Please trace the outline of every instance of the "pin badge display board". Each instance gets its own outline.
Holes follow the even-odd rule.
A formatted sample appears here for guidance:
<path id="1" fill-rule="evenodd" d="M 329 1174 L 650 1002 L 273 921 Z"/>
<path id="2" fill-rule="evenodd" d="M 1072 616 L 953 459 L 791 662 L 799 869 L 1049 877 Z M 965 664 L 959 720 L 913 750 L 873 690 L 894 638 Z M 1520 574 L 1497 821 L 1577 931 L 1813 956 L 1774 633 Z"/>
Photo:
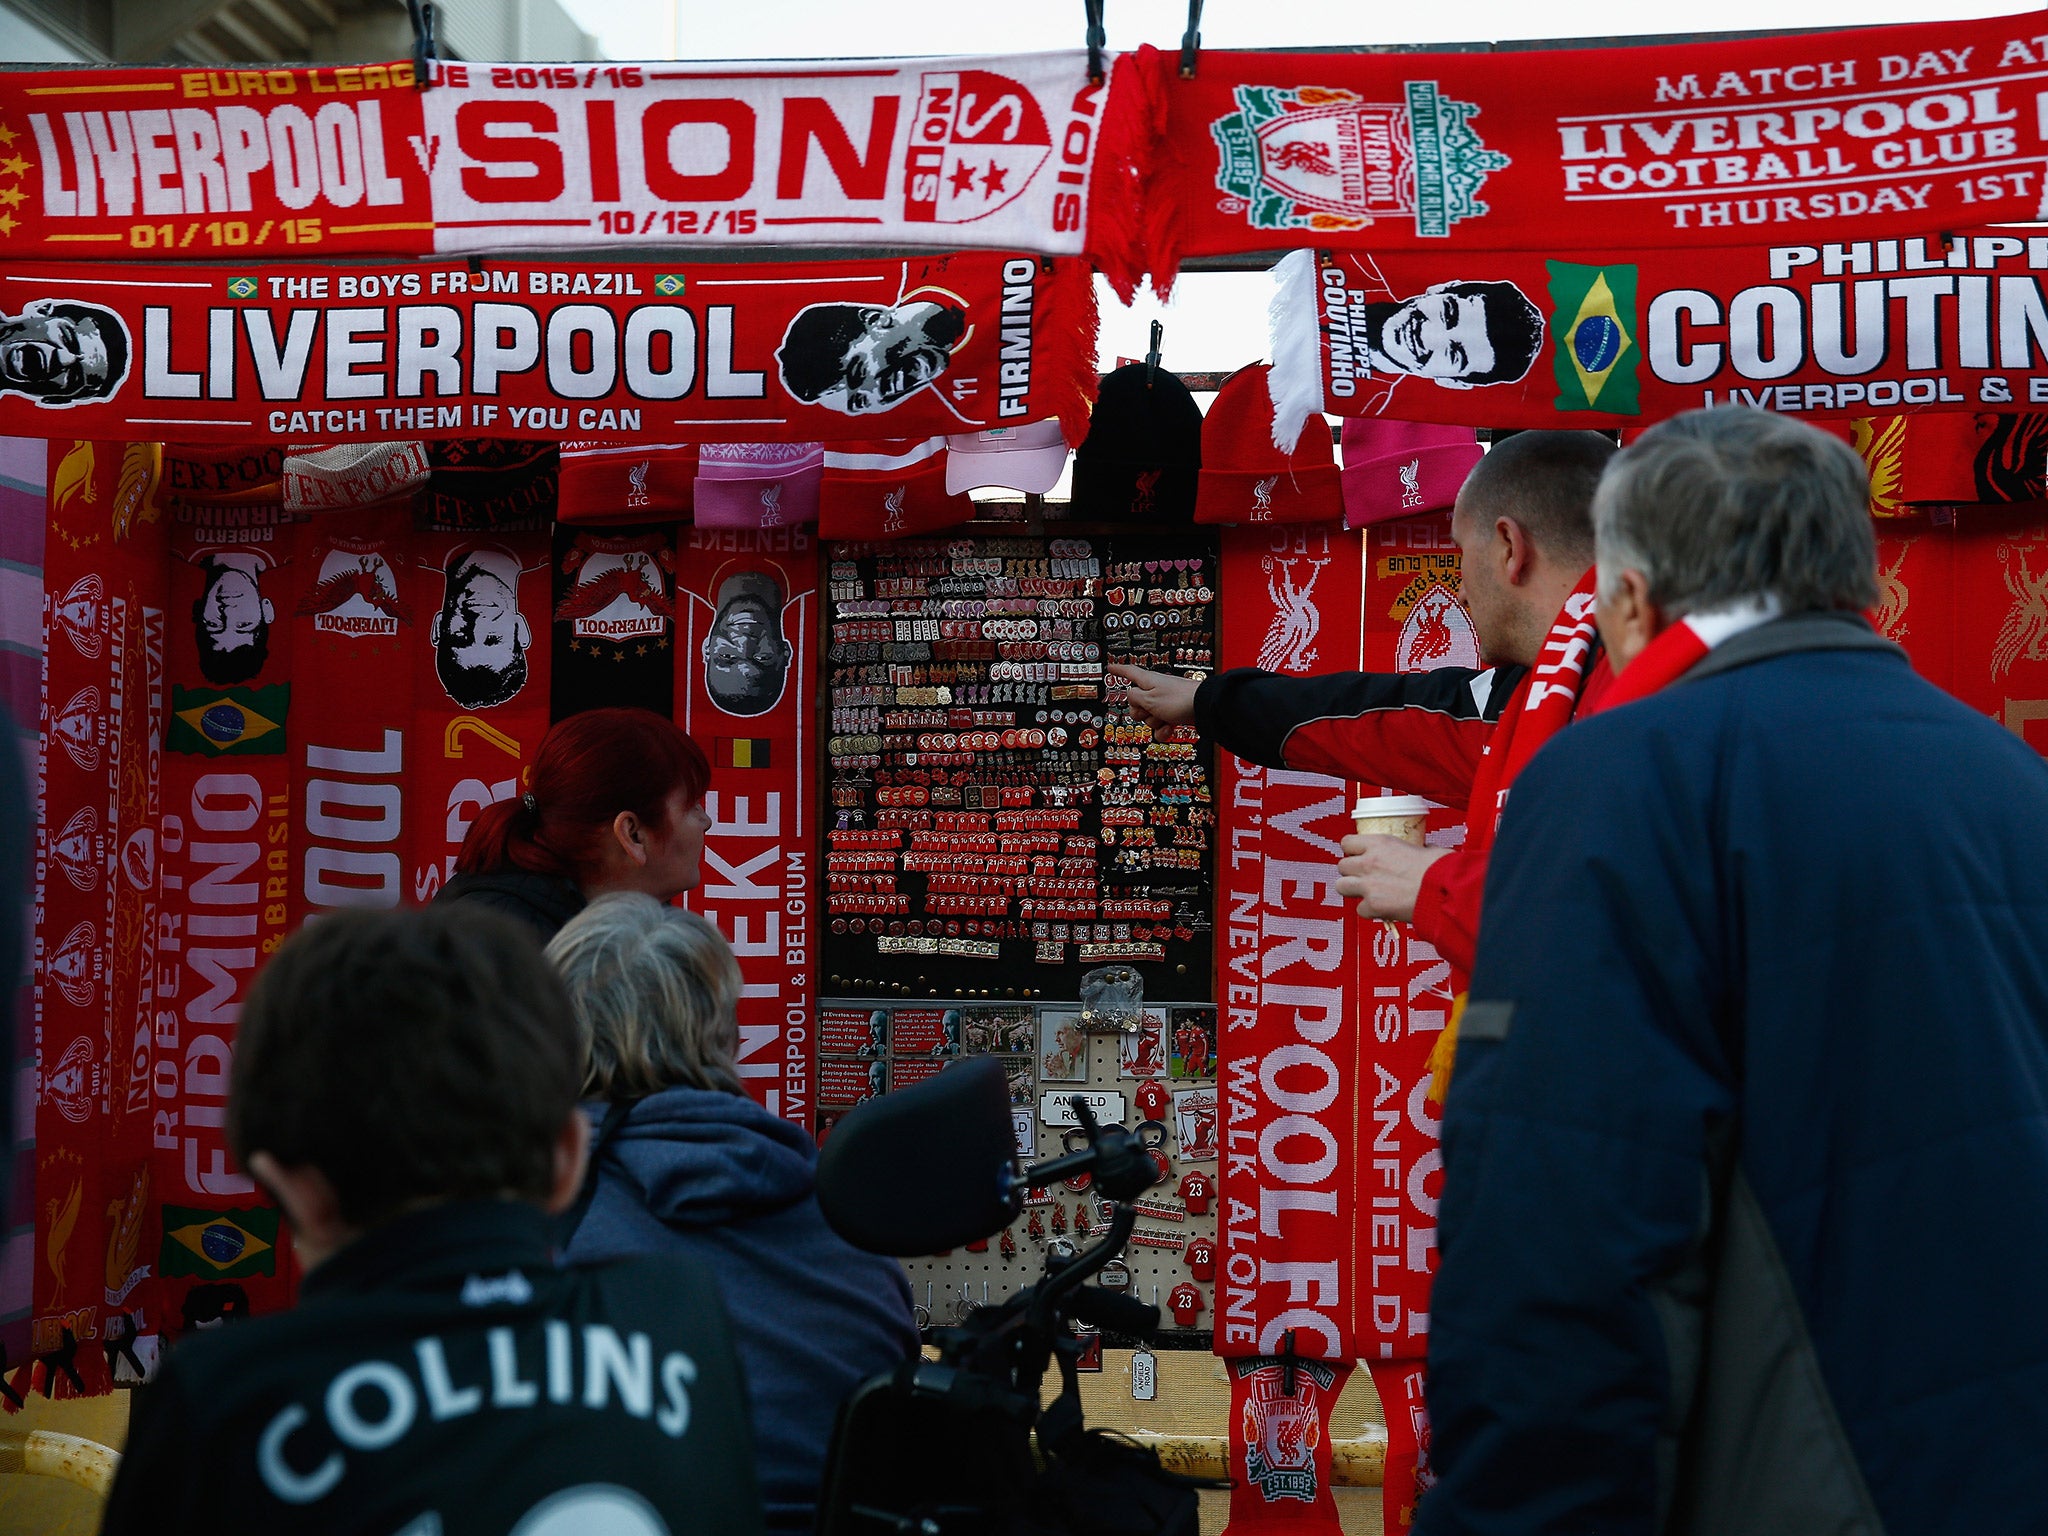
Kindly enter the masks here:
<path id="1" fill-rule="evenodd" d="M 829 708 L 824 966 L 831 993 L 890 997 L 1053 998 L 1076 995 L 1081 975 L 1099 964 L 1130 963 L 1144 975 L 1148 999 L 1199 1002 L 1212 995 L 1214 826 L 1210 755 L 1192 725 L 1154 729 L 1134 719 L 1108 664 L 1119 661 L 1202 677 L 1214 667 L 1217 563 L 1213 539 L 1191 532 L 1055 538 L 1003 536 L 827 546 Z"/>
<path id="2" fill-rule="evenodd" d="M 922 1080 L 971 1055 L 994 1054 L 1007 1065 L 1020 1158 L 1027 1163 L 1061 1155 L 1074 1093 L 1086 1093 L 1100 1123 L 1164 1122 L 1168 1177 L 1139 1199 L 1137 1231 L 1122 1257 L 1130 1277 L 1124 1293 L 1160 1305 L 1164 1322 L 1154 1348 L 1209 1348 L 1216 1294 L 1217 1156 L 1216 1011 L 1212 1005 L 1148 1004 L 1146 1029 L 1134 1036 L 1080 1034 L 1078 1005 L 941 1000 L 896 1006 L 843 997 L 822 1003 L 819 1017 L 821 1137 L 851 1104 Z M 1000 1302 L 1043 1276 L 1048 1245 L 1061 1236 L 1083 1248 L 1107 1226 L 1108 1216 L 1094 1191 L 1057 1186 L 1035 1195 L 1006 1230 L 977 1247 L 905 1262 L 914 1301 L 937 1327 L 957 1323 L 974 1307 Z M 915 1187 L 899 1192 L 909 1202 L 922 1197 Z"/>

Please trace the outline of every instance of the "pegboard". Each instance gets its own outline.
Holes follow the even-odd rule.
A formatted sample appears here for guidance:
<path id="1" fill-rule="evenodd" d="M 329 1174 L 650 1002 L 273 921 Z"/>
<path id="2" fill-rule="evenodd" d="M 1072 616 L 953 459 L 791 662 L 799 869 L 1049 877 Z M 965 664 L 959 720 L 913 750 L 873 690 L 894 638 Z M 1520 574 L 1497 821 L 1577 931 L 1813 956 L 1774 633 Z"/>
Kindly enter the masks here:
<path id="1" fill-rule="evenodd" d="M 1020 1129 L 1020 1152 L 1027 1163 L 1061 1155 L 1064 1127 L 1047 1123 L 1046 1110 L 1076 1091 L 1119 1096 L 1126 1127 L 1154 1117 L 1166 1122 L 1170 1176 L 1144 1196 L 1136 1232 L 1122 1257 L 1132 1276 L 1127 1293 L 1161 1306 L 1164 1323 L 1154 1347 L 1208 1348 L 1213 1324 L 1215 1281 L 1195 1278 L 1184 1252 L 1190 1239 L 1205 1239 L 1217 1261 L 1216 1011 L 1210 1004 L 1148 1004 L 1148 1030 L 1136 1037 L 1078 1035 L 1078 1004 L 935 1002 L 888 1010 L 867 999 L 836 999 L 820 1004 L 821 1084 L 834 1056 L 830 1046 L 855 1022 L 882 1013 L 903 1014 L 909 1025 L 864 1023 L 869 1054 L 838 1058 L 884 1091 L 904 1084 L 905 1067 L 921 1079 L 945 1064 L 930 1065 L 928 1011 L 938 1011 L 940 1050 L 957 1037 L 960 1057 L 1022 1044 L 1021 1025 L 1031 1020 L 1032 1054 L 1003 1053 L 1011 1068 L 1013 1114 Z M 1086 1210 L 1097 1233 L 1108 1223 L 1095 1194 L 1054 1185 L 981 1251 L 961 1250 L 905 1263 L 914 1302 L 940 1327 L 960 1321 L 966 1307 L 998 1303 L 1043 1276 L 1057 1210 L 1077 1248 L 1089 1242 L 1075 1230 L 1076 1211 Z M 1193 1285 L 1203 1305 L 1190 1327 L 1177 1327 L 1168 1302 L 1182 1284 Z M 1177 1192 L 1193 1172 L 1207 1177 L 1208 1198 L 1189 1190 L 1205 1211 L 1190 1211 Z M 1005 1258 L 1003 1236 L 1007 1235 L 1015 1252 Z"/>
<path id="2" fill-rule="evenodd" d="M 936 540 L 829 545 L 827 805 L 822 966 L 835 993 L 901 998 L 976 994 L 1041 999 L 1073 995 L 1084 972 L 1104 963 L 1132 964 L 1162 1002 L 1213 997 L 1213 754 L 1190 725 L 1156 728 L 1134 717 L 1109 664 L 1123 662 L 1204 677 L 1214 664 L 1217 556 L 1213 533 L 1132 529 L 1092 538 L 959 534 Z"/>

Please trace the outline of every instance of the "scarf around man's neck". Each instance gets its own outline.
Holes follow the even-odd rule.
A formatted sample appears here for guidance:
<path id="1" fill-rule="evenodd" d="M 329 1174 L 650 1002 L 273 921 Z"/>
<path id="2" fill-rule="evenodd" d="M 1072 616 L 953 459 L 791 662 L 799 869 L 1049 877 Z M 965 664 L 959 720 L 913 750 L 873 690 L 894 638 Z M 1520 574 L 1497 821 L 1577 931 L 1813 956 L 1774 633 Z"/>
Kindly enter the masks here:
<path id="1" fill-rule="evenodd" d="M 1594 619 L 1595 572 L 1589 568 L 1567 598 L 1541 646 L 1518 705 L 1504 715 L 1490 738 L 1475 776 L 1469 812 L 1468 848 L 1490 847 L 1512 783 L 1541 746 L 1572 721 L 1597 656 L 1598 638 Z"/>
<path id="2" fill-rule="evenodd" d="M 1626 667 L 1587 713 L 1593 714 L 1647 697 L 1681 678 L 1718 646 L 1740 634 L 1778 617 L 1783 606 L 1775 596 L 1744 598 L 1684 617 L 1660 632 Z"/>
<path id="3" fill-rule="evenodd" d="M 1476 772 L 1468 808 L 1467 850 L 1480 853 L 1491 848 L 1513 782 L 1540 748 L 1574 719 L 1600 652 L 1594 615 L 1596 571 L 1589 568 L 1569 595 L 1541 645 L 1519 701 L 1501 715 Z M 1442 1104 L 1452 1075 L 1466 993 L 1461 988 L 1427 1061 L 1433 1082 L 1430 1100 Z"/>

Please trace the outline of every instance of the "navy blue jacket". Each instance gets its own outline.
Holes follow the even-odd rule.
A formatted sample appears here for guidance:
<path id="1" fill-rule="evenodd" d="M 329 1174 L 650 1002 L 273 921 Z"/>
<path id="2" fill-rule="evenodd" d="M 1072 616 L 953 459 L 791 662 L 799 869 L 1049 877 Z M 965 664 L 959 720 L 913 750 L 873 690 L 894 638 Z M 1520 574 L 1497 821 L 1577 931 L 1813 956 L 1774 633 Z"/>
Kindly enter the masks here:
<path id="1" fill-rule="evenodd" d="M 1447 1118 L 1428 1393 L 1439 1482 L 1421 1501 L 1419 1536 L 1693 1532 L 1732 1536 L 2015 1536 L 2048 1523 L 2048 770 L 2020 740 L 1922 680 L 1856 616 L 1802 614 L 1731 639 L 1671 688 L 1577 724 L 1544 748 L 1517 783 L 1494 856 Z"/>
<path id="2" fill-rule="evenodd" d="M 757 1473 L 769 1530 L 810 1531 L 827 1449 L 838 1405 L 859 1382 L 893 1368 L 919 1344 L 906 1279 L 897 1262 L 855 1250 L 826 1226 L 812 1189 L 816 1149 L 806 1131 L 738 1095 L 676 1087 L 637 1102 L 601 1153 L 596 1193 L 567 1250 L 574 1262 L 645 1253 L 686 1255 L 703 1263 L 718 1284 L 744 1371 L 751 1408 Z"/>

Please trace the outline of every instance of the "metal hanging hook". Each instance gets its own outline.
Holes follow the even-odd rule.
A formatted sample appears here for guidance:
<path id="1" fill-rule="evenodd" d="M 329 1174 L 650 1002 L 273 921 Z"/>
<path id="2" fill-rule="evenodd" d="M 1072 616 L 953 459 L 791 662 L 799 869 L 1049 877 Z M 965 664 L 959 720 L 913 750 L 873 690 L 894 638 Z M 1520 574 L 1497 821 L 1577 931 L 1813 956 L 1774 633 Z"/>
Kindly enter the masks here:
<path id="1" fill-rule="evenodd" d="M 1149 349 L 1144 360 L 1146 367 L 1146 385 L 1148 389 L 1154 385 L 1161 359 L 1161 349 L 1163 338 L 1163 323 L 1155 318 L 1150 325 Z"/>
<path id="2" fill-rule="evenodd" d="M 423 90 L 433 85 L 433 66 L 435 54 L 435 8 L 430 0 L 406 0 L 406 7 L 413 34 L 412 58 L 416 88 Z"/>
<path id="3" fill-rule="evenodd" d="M 1191 79 L 1195 76 L 1200 47 L 1200 24 L 1204 0 L 1189 0 L 1188 23 L 1182 39 L 1179 72 L 1181 79 Z"/>
<path id="4" fill-rule="evenodd" d="M 1103 54 L 1106 44 L 1106 32 L 1104 24 L 1104 0 L 1083 0 L 1087 20 L 1086 43 L 1088 53 L 1087 72 L 1089 83 L 1100 86 L 1105 77 Z"/>

